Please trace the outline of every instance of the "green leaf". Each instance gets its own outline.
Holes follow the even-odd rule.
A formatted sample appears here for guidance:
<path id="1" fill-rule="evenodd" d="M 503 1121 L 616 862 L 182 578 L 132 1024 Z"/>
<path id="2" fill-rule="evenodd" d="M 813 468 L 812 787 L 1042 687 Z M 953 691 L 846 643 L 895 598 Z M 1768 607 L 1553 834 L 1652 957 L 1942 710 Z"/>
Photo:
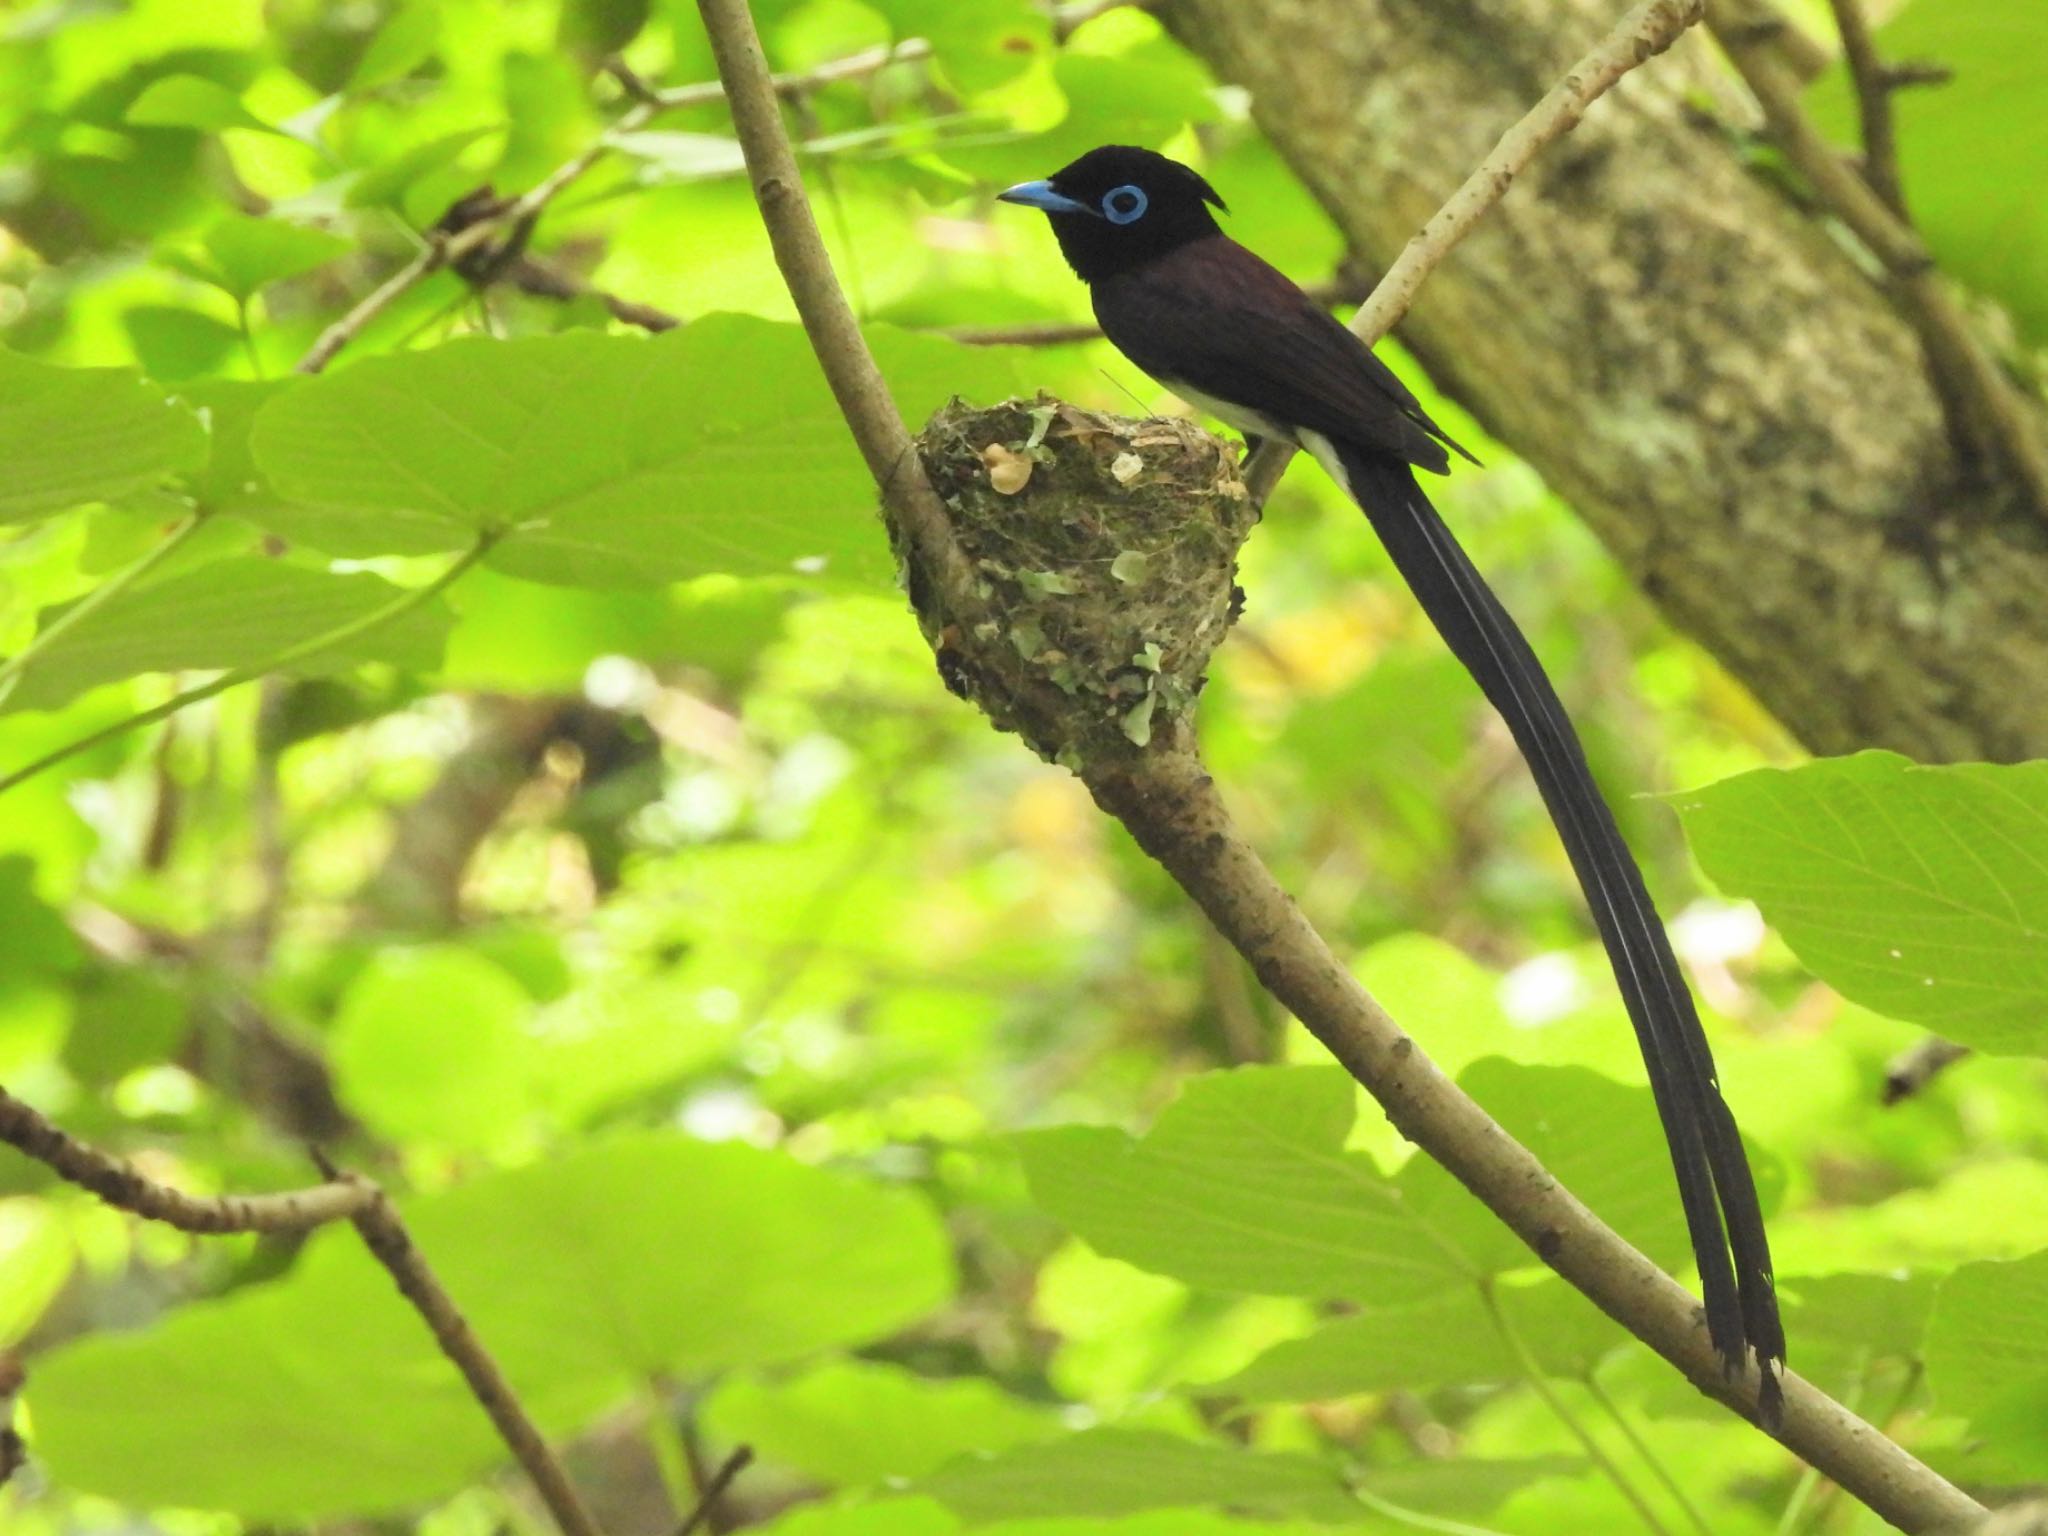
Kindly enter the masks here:
<path id="1" fill-rule="evenodd" d="M 30 662 L 0 711 L 56 708 L 92 688 L 151 672 L 216 670 L 260 664 L 303 642 L 349 625 L 402 598 L 405 590 L 367 572 L 339 575 L 254 556 L 223 559 L 117 594 L 60 636 Z M 452 617 L 438 599 L 299 663 L 295 675 L 322 675 L 372 660 L 423 671 L 435 666 Z"/>
<path id="2" fill-rule="evenodd" d="M 1524 1374 L 1516 1355 L 1501 1336 L 1477 1287 L 1464 1285 L 1430 1299 L 1398 1307 L 1370 1305 L 1307 1336 L 1277 1345 L 1236 1375 L 1213 1387 L 1255 1402 L 1309 1402 L 1391 1390 L 1429 1391 L 1445 1387 L 1518 1381 Z M 1622 1329 L 1565 1282 L 1551 1277 L 1529 1285 L 1500 1285 L 1495 1292 L 1504 1317 L 1548 1375 L 1577 1376 L 1627 1338 Z"/>
<path id="3" fill-rule="evenodd" d="M 1489 1275 L 1532 1266 L 1538 1261 L 1509 1230 L 1434 1163 L 1418 1155 L 1390 1179 L 1362 1154 L 1344 1150 L 1357 1095 L 1348 1075 L 1333 1067 L 1245 1068 L 1192 1078 L 1142 1142 L 1103 1128 L 1067 1127 L 1019 1138 L 1033 1198 L 1100 1252 L 1203 1287 L 1270 1294 L 1355 1297 L 1384 1307 L 1423 1300 Z M 1683 1220 L 1650 1095 L 1576 1068 L 1527 1067 L 1489 1057 L 1467 1070 L 1460 1082 L 1565 1184 L 1646 1252 L 1673 1260 L 1686 1251 Z"/>
<path id="4" fill-rule="evenodd" d="M 88 502 L 114 499 L 155 485 L 173 470 L 198 466 L 206 456 L 206 436 L 190 411 L 169 400 L 131 370 L 54 368 L 0 349 L 0 461 L 7 469 L 0 481 L 0 522 L 20 522 Z"/>
<path id="5" fill-rule="evenodd" d="M 1033 1199 L 1101 1253 L 1208 1288 L 1255 1293 L 1419 1299 L 1472 1278 L 1477 1269 L 1451 1245 L 1440 1243 L 1403 1204 L 1395 1184 L 1363 1156 L 1342 1151 L 1355 1111 L 1356 1089 L 1345 1072 L 1335 1067 L 1243 1068 L 1191 1078 L 1142 1141 L 1105 1127 L 1067 1127 L 1024 1134 L 1018 1141 Z"/>
<path id="6" fill-rule="evenodd" d="M 2048 762 L 1919 767 L 1894 754 L 1871 752 L 1785 770 L 1759 770 L 1673 798 L 1701 864 L 1723 890 L 1753 899 L 1809 969 L 1848 998 L 1890 1016 L 1928 1026 L 1961 1043 L 1998 1053 L 2048 1053 Z"/>
<path id="7" fill-rule="evenodd" d="M 1931 60 L 1951 68 L 1953 77 L 1937 86 L 1894 93 L 1902 181 L 1916 223 L 1945 270 L 2005 303 L 2034 344 L 2048 343 L 2048 203 L 2038 195 L 2038 146 L 2048 139 L 2048 11 L 2028 0 L 1919 0 L 1902 8 L 1876 35 L 1880 52 L 1888 61 Z M 1810 100 L 1820 121 L 1844 147 L 1857 144 L 1857 114 L 1846 70 L 1838 67 L 1814 85 Z"/>
<path id="8" fill-rule="evenodd" d="M 524 1027 L 532 1000 L 502 969 L 468 950 L 453 945 L 380 951 L 350 985 L 336 1019 L 331 1055 L 343 1100 L 374 1129 L 396 1140 L 482 1152 L 504 1148 L 527 1128 L 535 1106 L 529 1066 L 534 1046 Z"/>
<path id="9" fill-rule="evenodd" d="M 2016 1387 L 2048 1376 L 2048 1333 L 2040 1325 L 2048 1315 L 2048 1249 L 2023 1259 L 1964 1264 L 1939 1284 L 1927 1328 L 1925 1351 L 1929 1382 L 1937 1404 L 1945 1412 L 1969 1416 L 1991 1407 Z"/>
<path id="10" fill-rule="evenodd" d="M 354 249 L 350 242 L 336 235 L 275 219 L 236 214 L 222 220 L 206 231 L 198 253 L 168 252 L 164 261 L 193 277 L 221 289 L 243 304 L 262 287 L 312 270 Z"/>
<path id="11" fill-rule="evenodd" d="M 293 379 L 250 380 L 202 379 L 181 384 L 176 396 L 195 410 L 209 431 L 212 450 L 203 469 L 180 477 L 180 484 L 198 507 L 210 512 L 226 512 L 260 522 L 263 510 L 276 502 L 250 455 L 250 437 L 257 411 L 273 396 L 296 385 Z"/>
<path id="12" fill-rule="evenodd" d="M 1939 1410 L 1968 1418 L 1975 1433 L 1967 1465 L 1973 1475 L 1995 1482 L 2033 1481 L 2048 1475 L 2048 1436 L 2036 1415 L 2048 1401 L 2048 1337 L 2040 1323 L 2048 1314 L 2048 1249 L 2019 1260 L 1970 1264 L 1959 1268 L 1939 1285 L 1927 1331 L 1925 1350 L 1928 1381 Z"/>
<path id="13" fill-rule="evenodd" d="M 74 1246 L 65 1217 L 58 1205 L 28 1200 L 0 1200 L 0 1348 L 12 1348 L 32 1329 L 72 1275 L 75 1256 Z"/>
<path id="14" fill-rule="evenodd" d="M 498 130 L 491 127 L 478 127 L 438 135 L 367 167 L 349 183 L 343 202 L 350 207 L 396 207 L 414 183 L 450 164 L 473 143 Z"/>
<path id="15" fill-rule="evenodd" d="M 438 7 L 423 0 L 408 0 L 389 15 L 356 65 L 349 82 L 350 91 L 369 91 L 407 76 L 433 53 L 440 42 L 440 17 Z"/>
<path id="16" fill-rule="evenodd" d="M 750 1445 L 760 1455 L 829 1485 L 854 1486 L 925 1476 L 960 1454 L 1000 1450 L 1064 1433 L 1060 1420 L 1047 1406 L 1026 1403 L 978 1377 L 935 1381 L 894 1367 L 857 1360 L 839 1360 L 779 1383 L 750 1375 L 727 1380 L 703 1405 L 705 1426 L 720 1440 Z"/>
<path id="17" fill-rule="evenodd" d="M 184 380 L 216 370 L 243 343 L 235 326 L 198 311 L 166 305 L 137 305 L 124 311 L 121 318 L 137 360 L 152 378 L 166 382 Z"/>
<path id="18" fill-rule="evenodd" d="M 824 571 L 840 579 L 880 586 L 894 574 L 870 483 L 798 326 L 718 315 L 651 339 L 577 332 L 505 343 L 479 339 L 365 361 L 292 390 L 262 411 L 254 435 L 254 458 L 293 506 L 267 518 L 280 531 L 341 555 L 452 550 L 489 524 L 516 530 L 490 556 L 499 569 L 540 582 L 600 586 L 668 581 L 717 572 L 745 575 Z M 916 422 L 955 391 L 997 397 L 1015 388 L 1016 362 L 943 341 L 882 331 L 873 340 L 901 407 Z"/>
<path id="19" fill-rule="evenodd" d="M 1216 1507 L 1269 1518 L 1300 1517 L 1320 1523 L 1355 1523 L 1371 1519 L 1333 1467 L 1305 1456 L 1253 1454 L 1235 1447 L 1198 1442 L 1154 1432 L 1104 1428 L 1013 1449 L 991 1457 L 958 1461 L 922 1482 L 917 1490 L 942 1502 L 970 1523 L 1069 1516 L 1113 1517 L 1153 1510 Z"/>
<path id="20" fill-rule="evenodd" d="M 411 1234 L 545 1431 L 573 1431 L 657 1371 L 693 1377 L 732 1366 L 770 1363 L 886 1335 L 947 1300 L 954 1282 L 945 1232 L 922 1199 L 741 1145 L 699 1143 L 671 1134 L 643 1134 L 576 1149 L 542 1164 L 488 1177 L 404 1204 Z M 57 1482 L 136 1505 L 225 1508 L 253 1520 L 295 1521 L 387 1511 L 455 1491 L 506 1455 L 475 1402 L 351 1231 L 322 1232 L 285 1280 L 184 1309 L 143 1330 L 90 1336 L 43 1357 L 32 1387 L 39 1453 Z"/>
<path id="21" fill-rule="evenodd" d="M 157 79 L 141 92 L 128 108 L 125 121 L 138 126 L 182 128 L 209 131 L 237 128 L 273 133 L 280 131 L 248 110 L 236 93 L 216 80 L 197 75 L 175 74 Z"/>

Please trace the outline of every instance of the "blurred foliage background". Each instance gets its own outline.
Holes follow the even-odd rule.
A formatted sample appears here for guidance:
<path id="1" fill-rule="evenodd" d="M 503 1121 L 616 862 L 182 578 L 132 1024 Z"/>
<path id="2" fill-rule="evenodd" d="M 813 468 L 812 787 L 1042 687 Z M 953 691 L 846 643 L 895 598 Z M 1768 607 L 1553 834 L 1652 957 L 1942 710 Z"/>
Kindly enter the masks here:
<path id="1" fill-rule="evenodd" d="M 716 99 L 617 135 L 486 288 L 444 269 L 408 291 L 314 379 L 292 365 L 481 184 L 516 195 L 595 143 L 634 100 L 603 60 L 670 87 L 714 76 L 694 6 L 646 0 L 57 0 L 0 7 L 0 774 L 224 677 L 237 684 L 0 788 L 0 1081 L 80 1135 L 201 1192 L 303 1184 L 310 1141 L 404 1191 L 416 1235 L 619 1536 L 670 1529 L 734 1445 L 758 1452 L 711 1522 L 809 1536 L 1220 1536 L 1319 1529 L 1861 1531 L 1880 1527 L 1579 1303 L 1395 1135 L 1078 788 L 946 694 L 898 592 L 862 471 L 794 325 Z M 1553 669 L 1668 914 L 1769 1195 L 1795 1365 L 1949 1472 L 1994 1496 L 2048 1479 L 2047 768 L 1918 768 L 1878 754 L 1811 765 L 1709 657 L 1671 634 L 1537 477 L 1402 363 L 1431 410 L 1485 459 L 1440 498 Z M 1241 574 L 1250 602 L 1202 705 L 1206 752 L 1286 885 L 1421 1043 L 1633 1241 L 1678 1266 L 1685 1239 L 1632 1038 L 1560 850 L 1508 740 L 1409 604 L 1356 512 L 1306 466 L 1275 497 Z M 0 1158 L 0 1341 L 23 1355 L 31 1464 L 0 1495 L 10 1533 L 528 1532 L 542 1527 L 480 1414 L 351 1236 L 194 1240 L 118 1216 L 12 1153 Z M 1086 307 L 1041 221 L 990 198 L 1102 141 L 1142 142 L 1199 162 L 1234 206 L 1234 231 L 1306 284 L 1341 277 L 1340 239 L 1246 117 L 1140 10 L 1059 19 L 1023 0 L 765 0 L 755 5 L 776 68 L 799 73 L 916 37 L 931 49 L 791 97 L 826 235 L 907 412 L 1043 389 L 1107 410 L 1177 408 L 1100 342 L 970 347 L 956 333 L 1071 325 Z M 2009 75 L 2048 101 L 2048 27 L 2022 0 L 1920 0 L 1897 19 L 1917 53 L 1991 36 Z M 1891 1108 L 1884 1073 L 1931 1028 L 1980 1051 Z M 2048 281 L 2020 218 L 1988 284 L 2024 318 Z M 1943 93 L 1927 92 L 1906 134 L 1941 132 Z"/>

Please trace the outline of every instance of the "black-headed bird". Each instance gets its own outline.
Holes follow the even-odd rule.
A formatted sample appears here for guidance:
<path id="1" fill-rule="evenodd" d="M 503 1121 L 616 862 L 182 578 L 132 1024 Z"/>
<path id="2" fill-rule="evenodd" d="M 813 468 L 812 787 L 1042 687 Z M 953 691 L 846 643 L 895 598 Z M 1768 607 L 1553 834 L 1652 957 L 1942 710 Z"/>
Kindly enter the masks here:
<path id="1" fill-rule="evenodd" d="M 1010 187 L 1000 199 L 1044 210 L 1067 262 L 1086 284 L 1105 335 L 1132 363 L 1189 403 L 1253 437 L 1298 444 L 1358 503 L 1430 620 L 1507 724 L 1532 772 L 1577 874 L 1633 1022 L 1671 1154 L 1703 1290 L 1709 1339 L 1729 1370 L 1739 1369 L 1753 1349 L 1761 1372 L 1760 1410 L 1768 1421 L 1778 1412 L 1784 1341 L 1758 1193 L 1697 1013 L 1642 876 L 1593 778 L 1573 726 L 1533 650 L 1416 482 L 1415 468 L 1447 474 L 1452 451 L 1470 460 L 1383 362 L 1284 274 L 1223 233 L 1212 211 L 1224 202 L 1197 171 L 1146 149 L 1110 145 L 1088 152 L 1047 179 Z"/>

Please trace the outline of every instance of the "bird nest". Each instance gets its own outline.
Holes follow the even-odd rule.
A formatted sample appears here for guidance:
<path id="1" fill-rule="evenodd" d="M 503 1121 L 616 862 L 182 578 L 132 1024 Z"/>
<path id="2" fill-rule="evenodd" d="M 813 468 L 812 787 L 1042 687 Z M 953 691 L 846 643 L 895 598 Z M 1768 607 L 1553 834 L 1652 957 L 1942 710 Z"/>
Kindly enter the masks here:
<path id="1" fill-rule="evenodd" d="M 1209 658 L 1240 610 L 1234 560 L 1258 517 L 1239 475 L 1235 450 L 1185 419 L 1137 420 L 1097 414 L 1043 396 L 979 410 L 956 400 L 932 417 L 917 441 L 925 469 L 950 514 L 953 534 L 974 573 L 976 617 L 963 619 L 937 581 L 906 556 L 907 586 L 948 687 L 977 703 L 998 727 L 1019 733 L 1040 755 L 1078 769 L 1094 758 L 1141 749 L 1188 718 L 1203 685 Z"/>

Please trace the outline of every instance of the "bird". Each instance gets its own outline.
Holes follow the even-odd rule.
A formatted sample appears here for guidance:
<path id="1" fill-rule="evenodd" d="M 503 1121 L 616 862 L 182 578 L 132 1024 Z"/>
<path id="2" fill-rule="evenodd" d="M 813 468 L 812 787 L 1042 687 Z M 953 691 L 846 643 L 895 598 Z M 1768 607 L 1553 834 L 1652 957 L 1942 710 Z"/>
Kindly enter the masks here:
<path id="1" fill-rule="evenodd" d="M 1248 445 L 1274 438 L 1305 449 L 1363 512 L 1427 617 L 1511 731 L 1565 847 L 1628 1008 L 1670 1152 L 1701 1285 L 1710 1344 L 1731 1376 L 1757 1358 L 1760 1418 L 1773 1423 L 1781 1410 L 1785 1341 L 1757 1187 L 1692 999 L 1643 877 L 1590 770 L 1579 737 L 1536 653 L 1423 490 L 1415 471 L 1449 474 L 1452 453 L 1473 462 L 1383 361 L 1282 272 L 1227 235 L 1216 220 L 1224 201 L 1199 171 L 1146 148 L 1111 144 L 1089 151 L 1047 178 L 1008 187 L 999 200 L 1044 211 L 1066 262 L 1089 290 L 1095 315 L 1107 339 L 1135 366 L 1194 407 L 1246 434 Z"/>

